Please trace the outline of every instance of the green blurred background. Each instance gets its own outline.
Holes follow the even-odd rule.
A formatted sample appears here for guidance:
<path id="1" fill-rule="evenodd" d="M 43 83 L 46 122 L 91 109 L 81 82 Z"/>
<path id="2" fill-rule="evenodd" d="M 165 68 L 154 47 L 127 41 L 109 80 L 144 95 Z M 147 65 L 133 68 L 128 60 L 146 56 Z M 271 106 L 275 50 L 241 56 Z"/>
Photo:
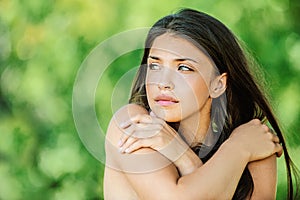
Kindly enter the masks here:
<path id="1" fill-rule="evenodd" d="M 77 72 L 83 60 L 95 46 L 114 34 L 131 29 L 150 26 L 158 19 L 183 7 L 189 7 L 204 11 L 218 18 L 229 27 L 244 41 L 263 68 L 273 106 L 284 130 L 293 159 L 300 166 L 299 130 L 300 120 L 300 0 L 191 0 L 187 1 L 179 0 L 167 1 L 151 0 L 109 0 L 0 0 L 0 199 L 6 200 L 17 199 L 103 199 L 102 181 L 104 165 L 95 159 L 86 149 L 79 139 L 72 116 L 72 91 Z M 99 81 L 107 87 L 97 95 L 96 108 L 101 126 L 106 128 L 112 114 L 110 107 L 110 98 L 114 85 L 125 72 L 139 63 L 140 52 L 134 52 L 118 59 Z M 278 158 L 278 199 L 283 199 L 285 192 L 285 170 L 282 158 Z"/>

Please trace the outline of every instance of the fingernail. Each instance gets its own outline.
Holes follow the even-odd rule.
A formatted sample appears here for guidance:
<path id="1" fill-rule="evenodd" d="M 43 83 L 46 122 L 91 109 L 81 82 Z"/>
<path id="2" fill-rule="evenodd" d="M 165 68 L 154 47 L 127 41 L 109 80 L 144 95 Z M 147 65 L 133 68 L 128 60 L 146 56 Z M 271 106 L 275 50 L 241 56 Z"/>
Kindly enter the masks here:
<path id="1" fill-rule="evenodd" d="M 121 139 L 120 141 L 119 139 L 118 146 L 121 147 L 122 143 Z"/>
<path id="2" fill-rule="evenodd" d="M 120 147 L 119 150 L 120 153 L 123 153 L 123 148 Z"/>
<path id="3" fill-rule="evenodd" d="M 123 128 L 126 126 L 126 122 L 122 122 L 121 124 L 120 122 L 120 127 Z"/>
<path id="4" fill-rule="evenodd" d="M 156 117 L 156 116 L 152 110 L 150 113 L 150 116 Z"/>
<path id="5" fill-rule="evenodd" d="M 130 151 L 130 149 L 128 147 L 125 151 L 125 153 L 131 152 Z"/>

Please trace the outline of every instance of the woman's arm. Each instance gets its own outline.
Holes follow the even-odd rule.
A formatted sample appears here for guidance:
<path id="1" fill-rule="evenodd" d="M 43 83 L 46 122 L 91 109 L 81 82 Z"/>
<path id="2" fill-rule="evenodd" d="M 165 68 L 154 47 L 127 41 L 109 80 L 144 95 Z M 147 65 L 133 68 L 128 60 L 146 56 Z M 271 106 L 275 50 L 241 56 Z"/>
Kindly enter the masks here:
<path id="1" fill-rule="evenodd" d="M 132 104 L 126 108 L 132 108 L 137 114 L 133 116 L 132 110 L 127 112 L 132 112 L 126 117 L 126 112 L 118 115 L 115 117 L 115 121 L 119 124 L 119 128 L 123 129 L 123 134 L 119 144 L 121 154 L 122 153 L 131 153 L 136 150 L 141 148 L 148 147 L 158 151 L 169 160 L 174 163 L 178 170 L 181 176 L 186 175 L 192 172 L 203 164 L 199 157 L 195 153 L 186 143 L 179 135 L 174 129 L 167 125 L 165 121 L 156 117 L 153 113 L 149 115 L 148 111 L 142 107 Z M 126 122 L 118 123 L 121 122 L 121 118 L 126 118 Z M 151 146 L 150 144 L 156 144 Z"/>
<path id="2" fill-rule="evenodd" d="M 273 155 L 269 157 L 262 160 L 252 162 L 248 164 L 248 168 L 249 168 L 254 184 L 254 190 L 252 195 L 251 200 L 272 199 L 276 199 L 277 177 L 277 172 L 276 155 Z"/>
<path id="3" fill-rule="evenodd" d="M 107 140 L 109 141 L 106 146 L 107 166 L 116 170 L 122 171 L 138 195 L 140 199 L 192 199 L 199 199 L 203 198 L 212 199 L 231 199 L 241 175 L 248 162 L 247 154 L 243 154 L 242 152 L 224 144 L 217 153 L 206 163 L 201 167 L 197 169 L 192 173 L 186 176 L 180 177 L 174 164 L 170 163 L 168 159 L 158 152 L 149 148 L 143 148 L 138 150 L 131 154 L 122 154 L 118 153 L 117 146 L 118 138 L 122 133 L 112 122 L 107 133 Z M 227 155 L 235 155 L 236 156 L 229 156 Z"/>
<path id="4" fill-rule="evenodd" d="M 234 192 L 241 175 L 247 163 L 251 160 L 250 155 L 240 144 L 235 142 L 240 140 L 231 139 L 225 142 L 214 156 L 206 163 L 191 174 L 181 177 L 180 178 L 174 165 L 168 162 L 168 160 L 159 153 L 149 148 L 144 148 L 137 151 L 130 155 L 126 154 L 114 153 L 114 149 L 118 148 L 117 144 L 121 135 L 123 134 L 117 125 L 118 121 L 113 120 L 108 130 L 107 137 L 107 152 L 108 164 L 113 166 L 109 166 L 116 169 L 123 170 L 128 179 L 141 198 L 152 199 L 178 199 L 209 198 L 231 198 Z M 135 114 L 134 109 L 129 109 L 132 114 Z M 276 151 L 272 149 L 272 154 Z"/>

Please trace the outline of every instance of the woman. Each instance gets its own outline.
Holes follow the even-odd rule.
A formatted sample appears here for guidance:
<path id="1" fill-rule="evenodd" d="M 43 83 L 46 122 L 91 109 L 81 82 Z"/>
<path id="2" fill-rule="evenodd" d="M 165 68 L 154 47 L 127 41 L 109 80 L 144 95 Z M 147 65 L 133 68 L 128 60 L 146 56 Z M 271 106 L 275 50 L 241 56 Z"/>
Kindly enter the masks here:
<path id="1" fill-rule="evenodd" d="M 283 148 L 287 168 L 288 188 L 288 198 L 293 200 L 293 189 L 291 171 L 292 162 L 289 157 L 282 134 L 266 99 L 249 72 L 249 64 L 235 37 L 222 23 L 208 15 L 194 10 L 184 9 L 173 15 L 166 16 L 153 25 L 147 37 L 142 62 L 133 85 L 130 103 L 115 114 L 108 129 L 106 146 L 107 160 L 104 179 L 105 185 L 104 191 L 106 199 L 255 199 L 274 199 L 276 195 L 276 162 L 274 154 L 280 155 Z M 278 135 L 273 135 L 267 126 L 260 122 L 268 121 Z M 114 192 L 118 186 L 118 195 Z"/>

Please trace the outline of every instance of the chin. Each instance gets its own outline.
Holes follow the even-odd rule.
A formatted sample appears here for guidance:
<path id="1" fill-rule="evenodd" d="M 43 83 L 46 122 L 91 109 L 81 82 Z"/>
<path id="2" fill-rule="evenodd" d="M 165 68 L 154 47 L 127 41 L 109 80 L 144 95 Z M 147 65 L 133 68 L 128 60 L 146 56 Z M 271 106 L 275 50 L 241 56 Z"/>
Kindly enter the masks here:
<path id="1" fill-rule="evenodd" d="M 162 119 L 167 122 L 180 122 L 182 120 L 182 116 L 180 111 L 177 109 L 161 108 L 162 107 L 152 106 L 150 105 L 151 110 L 152 110 L 157 117 Z"/>
<path id="2" fill-rule="evenodd" d="M 163 116 L 159 116 L 159 115 L 157 116 L 167 122 L 180 122 L 181 121 L 181 117 L 174 115 L 169 115 L 167 114 Z"/>

